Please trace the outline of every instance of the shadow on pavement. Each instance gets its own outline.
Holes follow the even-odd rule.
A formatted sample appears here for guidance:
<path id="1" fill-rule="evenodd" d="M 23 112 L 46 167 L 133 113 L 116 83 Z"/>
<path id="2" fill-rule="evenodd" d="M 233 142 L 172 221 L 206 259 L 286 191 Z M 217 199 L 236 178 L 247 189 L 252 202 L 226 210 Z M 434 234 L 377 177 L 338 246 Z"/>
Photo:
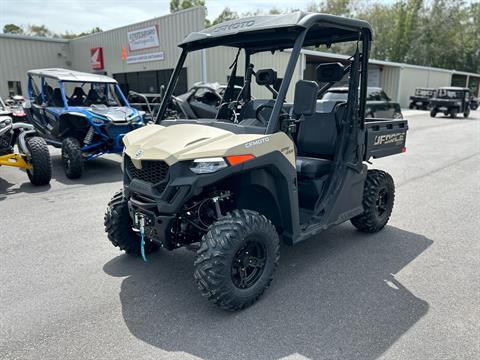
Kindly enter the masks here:
<path id="1" fill-rule="evenodd" d="M 56 155 L 52 155 L 52 162 L 53 172 L 52 177 L 57 181 L 63 184 L 72 185 L 85 184 L 85 185 L 115 182 L 122 180 L 122 173 L 120 163 L 121 156 L 118 154 L 118 160 L 110 158 L 101 157 L 85 162 L 84 171 L 82 175 L 79 179 L 70 179 L 66 177 L 63 167 L 61 155 Z M 116 156 L 114 155 L 110 155 L 111 157 Z"/>
<path id="2" fill-rule="evenodd" d="M 403 334 L 428 312 L 428 304 L 411 293 L 393 276 L 431 245 L 432 241 L 423 236 L 389 226 L 378 234 L 364 235 L 345 224 L 326 232 L 322 236 L 291 247 L 282 247 L 281 263 L 271 287 L 253 307 L 238 313 L 229 313 L 218 309 L 201 297 L 194 284 L 192 275 L 194 254 L 182 249 L 174 253 L 162 252 L 151 257 L 148 264 L 122 254 L 105 264 L 104 271 L 111 276 L 125 277 L 121 286 L 120 297 L 124 320 L 131 333 L 142 341 L 167 351 L 188 353 L 203 359 L 279 359 L 296 353 L 311 359 L 375 359 L 385 351 Z"/>
<path id="3" fill-rule="evenodd" d="M 480 120 L 472 115 L 476 115 L 474 113 L 470 113 L 469 117 L 466 118 L 462 115 L 464 114 L 459 114 L 454 118 L 452 118 L 448 115 L 441 114 L 437 114 L 435 118 L 438 119 L 445 119 L 455 121 L 459 120 L 462 121 L 475 121 Z"/>
<path id="4" fill-rule="evenodd" d="M 39 186 L 35 186 L 30 183 L 27 175 L 25 172 L 25 181 L 17 187 L 17 184 L 11 182 L 0 177 L 0 201 L 4 200 L 10 195 L 21 193 L 32 193 L 45 192 L 49 190 L 51 186 L 49 185 Z M 18 170 L 21 171 L 23 170 Z"/>

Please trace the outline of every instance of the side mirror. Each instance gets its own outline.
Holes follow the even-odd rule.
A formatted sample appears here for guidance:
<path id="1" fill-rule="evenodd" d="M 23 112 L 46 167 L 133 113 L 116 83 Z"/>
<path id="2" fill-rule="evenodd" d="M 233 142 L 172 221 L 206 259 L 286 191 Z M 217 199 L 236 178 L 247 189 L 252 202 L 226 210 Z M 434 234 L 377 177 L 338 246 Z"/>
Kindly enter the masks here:
<path id="1" fill-rule="evenodd" d="M 258 70 L 255 75 L 257 84 L 260 85 L 268 86 L 268 85 L 272 86 L 276 84 L 277 78 L 277 72 L 271 69 L 261 69 L 263 70 Z"/>
<path id="2" fill-rule="evenodd" d="M 295 90 L 293 109 L 293 114 L 297 116 L 303 115 L 308 116 L 314 114 L 316 110 L 317 92 L 318 94 L 319 87 L 316 82 L 303 80 L 300 80 L 296 83 Z"/>
<path id="3" fill-rule="evenodd" d="M 316 73 L 317 81 L 322 82 L 337 82 L 343 79 L 344 73 L 344 66 L 340 63 L 326 63 L 318 65 L 316 69 Z"/>

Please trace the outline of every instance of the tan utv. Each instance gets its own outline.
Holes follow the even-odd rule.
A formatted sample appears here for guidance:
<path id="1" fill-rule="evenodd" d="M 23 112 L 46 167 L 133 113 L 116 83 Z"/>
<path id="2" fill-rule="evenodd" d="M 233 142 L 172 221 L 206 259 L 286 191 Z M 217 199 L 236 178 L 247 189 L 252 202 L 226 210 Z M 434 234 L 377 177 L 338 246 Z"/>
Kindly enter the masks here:
<path id="1" fill-rule="evenodd" d="M 372 36 L 371 26 L 364 21 L 316 13 L 298 12 L 286 15 L 254 17 L 231 21 L 188 35 L 180 45 L 182 51 L 166 91 L 155 125 L 149 125 L 129 133 L 124 138 L 124 188 L 112 198 L 105 216 L 105 228 L 111 243 L 130 254 L 145 256 L 161 247 L 170 250 L 185 247 L 196 252 L 194 278 L 202 294 L 224 310 L 240 310 L 253 304 L 270 284 L 279 262 L 280 240 L 292 245 L 348 220 L 361 231 L 373 233 L 382 229 L 388 222 L 394 204 L 394 183 L 390 175 L 380 170 L 367 170 L 367 160 L 404 152 L 407 120 L 365 119 L 368 57 Z M 219 45 L 236 49 L 227 86 L 215 119 L 177 119 L 171 108 L 173 92 L 187 55 Z M 329 46 L 338 42 L 351 42 L 355 50 L 352 56 L 343 62 L 318 64 L 313 81 L 303 80 L 296 82 L 293 104 L 285 99 L 303 47 Z M 255 70 L 252 55 L 265 52 L 272 53 L 289 49 L 289 61 L 280 82 L 274 69 Z M 348 98 L 317 109 L 317 100 L 334 84 L 349 86 Z M 234 90 L 239 77 L 239 58 L 244 59 L 242 91 Z M 266 98 L 252 97 L 252 88 L 272 95 Z"/>

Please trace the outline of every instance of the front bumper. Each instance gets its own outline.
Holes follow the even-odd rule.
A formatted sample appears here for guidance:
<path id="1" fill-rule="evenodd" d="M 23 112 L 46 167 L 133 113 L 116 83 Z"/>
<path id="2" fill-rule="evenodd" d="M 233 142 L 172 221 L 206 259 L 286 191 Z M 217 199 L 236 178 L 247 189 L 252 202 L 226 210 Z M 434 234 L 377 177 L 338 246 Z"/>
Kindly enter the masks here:
<path id="1" fill-rule="evenodd" d="M 411 103 L 413 103 L 417 105 L 429 104 L 430 100 L 431 99 L 427 97 L 415 96 L 411 96 L 410 99 Z"/>
<path id="2" fill-rule="evenodd" d="M 431 107 L 436 108 L 439 110 L 445 110 L 456 109 L 460 109 L 461 106 L 457 104 L 456 103 L 455 101 L 439 100 L 431 100 L 430 103 Z"/>
<path id="3" fill-rule="evenodd" d="M 204 188 L 216 182 L 224 176 L 224 173 L 220 174 L 216 173 L 212 174 L 199 175 L 192 173 L 189 169 L 189 162 L 179 162 L 169 167 L 167 176 L 161 181 L 154 183 L 132 177 L 127 161 L 129 160 L 127 155 L 124 155 L 124 195 L 127 200 L 130 214 L 132 221 L 135 219 L 135 214 L 142 214 L 146 220 L 145 225 L 145 231 L 146 237 L 168 249 L 171 250 L 180 246 L 177 240 L 176 224 L 182 211 L 183 206 L 193 197 L 203 192 Z"/>
<path id="4" fill-rule="evenodd" d="M 177 224 L 180 223 L 182 214 L 185 210 L 185 206 L 193 198 L 205 193 L 224 180 L 241 172 L 247 171 L 256 167 L 265 167 L 265 160 L 261 158 L 252 159 L 244 163 L 226 168 L 210 174 L 195 174 L 190 170 L 191 162 L 187 161 L 178 162 L 169 167 L 167 175 L 164 180 L 154 183 L 131 177 L 128 168 L 128 155 L 124 155 L 124 195 L 127 200 L 132 221 L 134 221 L 136 213 L 142 215 L 146 218 L 145 233 L 150 240 L 163 246 L 168 249 L 173 249 L 179 247 Z"/>
<path id="5" fill-rule="evenodd" d="M 101 134 L 101 136 L 107 140 L 109 147 L 109 152 L 119 153 L 123 151 L 123 144 L 122 140 L 125 135 L 129 132 L 139 128 L 143 126 L 143 122 L 133 123 L 120 123 L 110 122 L 99 127 L 97 131 Z"/>

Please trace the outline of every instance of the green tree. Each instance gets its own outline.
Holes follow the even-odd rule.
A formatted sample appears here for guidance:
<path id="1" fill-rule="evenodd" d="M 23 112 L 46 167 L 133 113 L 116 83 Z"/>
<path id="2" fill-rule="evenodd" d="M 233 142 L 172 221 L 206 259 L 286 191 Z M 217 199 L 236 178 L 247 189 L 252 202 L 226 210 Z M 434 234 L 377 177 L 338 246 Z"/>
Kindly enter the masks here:
<path id="1" fill-rule="evenodd" d="M 372 26 L 374 30 L 374 41 L 372 44 L 371 55 L 370 53 L 371 58 L 385 60 L 389 58 L 393 47 L 394 47 L 392 22 L 391 18 L 392 14 L 392 10 L 390 6 L 383 4 L 376 3 L 370 8 L 364 9 L 358 14 L 358 18 L 368 21 Z"/>
<path id="2" fill-rule="evenodd" d="M 28 34 L 33 36 L 44 37 L 53 36 L 53 33 L 44 25 L 29 25 L 28 30 Z"/>
<path id="3" fill-rule="evenodd" d="M 84 36 L 100 32 L 104 31 L 99 27 L 96 27 L 86 32 L 82 32 L 78 34 L 72 33 L 67 32 L 63 34 L 60 34 L 59 36 L 64 39 L 73 39 Z"/>
<path id="4" fill-rule="evenodd" d="M 6 33 L 13 34 L 23 34 L 24 32 L 24 30 L 20 26 L 13 24 L 6 24 L 3 28 L 3 33 L 8 34 Z"/>
<path id="5" fill-rule="evenodd" d="M 217 18 L 213 20 L 212 25 L 214 25 L 230 20 L 238 19 L 239 17 L 238 13 L 234 11 L 230 10 L 230 8 L 226 7 L 218 16 Z"/>
<path id="6" fill-rule="evenodd" d="M 395 45 L 392 49 L 390 56 L 391 60 L 399 62 L 403 62 L 405 59 L 410 48 L 413 37 L 416 32 L 418 23 L 419 12 L 423 4 L 423 0 L 408 0 L 408 2 L 398 2 L 393 6 L 394 10 L 395 22 L 393 36 L 393 38 Z"/>
<path id="7" fill-rule="evenodd" d="M 187 9 L 192 7 L 201 6 L 205 6 L 205 0 L 171 0 L 170 3 L 170 12 L 173 13 L 178 11 Z"/>
<path id="8" fill-rule="evenodd" d="M 325 13 L 334 15 L 349 16 L 351 13 L 350 6 L 351 8 L 351 0 L 323 0 L 318 2 L 312 1 L 307 7 L 307 11 Z"/>

